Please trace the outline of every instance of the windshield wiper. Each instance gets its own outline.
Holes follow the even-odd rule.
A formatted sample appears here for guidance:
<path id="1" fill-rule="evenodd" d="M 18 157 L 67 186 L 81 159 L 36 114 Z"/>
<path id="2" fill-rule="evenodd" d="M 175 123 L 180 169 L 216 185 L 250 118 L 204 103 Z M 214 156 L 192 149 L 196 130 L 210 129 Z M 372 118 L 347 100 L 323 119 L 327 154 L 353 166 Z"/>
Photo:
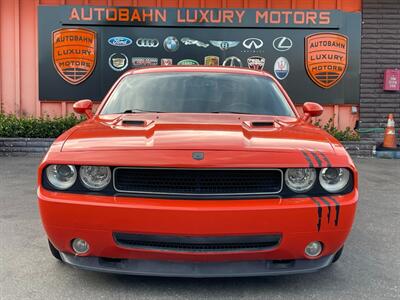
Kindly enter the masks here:
<path id="1" fill-rule="evenodd" d="M 162 113 L 164 112 L 158 111 L 147 110 L 137 109 L 129 109 L 119 114 L 139 113 Z"/>

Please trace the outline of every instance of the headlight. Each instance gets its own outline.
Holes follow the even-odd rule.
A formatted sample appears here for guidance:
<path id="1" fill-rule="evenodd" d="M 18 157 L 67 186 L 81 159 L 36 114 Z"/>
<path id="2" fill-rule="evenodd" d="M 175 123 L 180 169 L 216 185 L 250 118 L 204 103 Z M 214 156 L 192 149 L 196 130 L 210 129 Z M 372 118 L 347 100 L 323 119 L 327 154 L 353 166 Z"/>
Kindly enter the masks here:
<path id="1" fill-rule="evenodd" d="M 77 173 L 76 168 L 72 165 L 50 165 L 46 168 L 46 172 L 47 178 L 51 185 L 52 185 L 57 189 L 61 190 L 65 190 L 69 188 L 74 185 L 75 182 L 77 177 Z"/>
<path id="2" fill-rule="evenodd" d="M 316 173 L 315 169 L 309 168 L 294 168 L 290 169 L 287 169 L 285 175 L 285 181 L 287 186 L 293 191 L 299 193 L 306 192 L 310 190 L 313 186 L 316 180 Z"/>
<path id="3" fill-rule="evenodd" d="M 343 168 L 323 168 L 320 173 L 319 176 L 319 180 L 322 187 L 327 191 L 331 193 L 336 193 L 342 191 L 347 185 L 349 181 L 350 177 L 350 173 L 347 169 Z"/>
<path id="4" fill-rule="evenodd" d="M 81 180 L 84 186 L 91 190 L 96 191 L 102 190 L 103 189 L 110 183 L 111 179 L 111 171 L 109 167 L 101 166 L 81 166 L 79 172 Z"/>

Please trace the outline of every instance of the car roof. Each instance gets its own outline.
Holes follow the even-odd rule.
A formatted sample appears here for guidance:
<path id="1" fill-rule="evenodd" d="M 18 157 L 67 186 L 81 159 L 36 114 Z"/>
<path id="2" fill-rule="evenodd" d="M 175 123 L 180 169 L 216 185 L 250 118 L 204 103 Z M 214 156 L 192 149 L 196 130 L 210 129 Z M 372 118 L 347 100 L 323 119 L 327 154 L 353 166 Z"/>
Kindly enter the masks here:
<path id="1" fill-rule="evenodd" d="M 246 68 L 235 67 L 215 66 L 154 66 L 152 67 L 147 67 L 128 70 L 124 75 L 136 74 L 159 73 L 184 72 L 196 72 L 219 73 L 238 74 L 264 76 L 268 77 L 273 78 L 273 76 L 267 72 L 263 71 L 258 71 Z"/>

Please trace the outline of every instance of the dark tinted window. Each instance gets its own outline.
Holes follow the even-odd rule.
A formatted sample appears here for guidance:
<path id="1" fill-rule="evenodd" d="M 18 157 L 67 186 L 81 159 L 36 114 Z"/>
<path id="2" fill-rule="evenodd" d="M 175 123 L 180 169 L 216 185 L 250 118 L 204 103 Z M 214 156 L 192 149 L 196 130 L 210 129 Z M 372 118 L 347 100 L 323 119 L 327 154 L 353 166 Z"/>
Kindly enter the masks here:
<path id="1" fill-rule="evenodd" d="M 191 72 L 182 72 L 178 73 L 159 73 L 131 75 L 124 78 L 113 92 L 100 114 L 109 114 L 140 111 L 175 112 L 197 113 L 220 112 L 230 112 L 284 116 L 294 116 L 293 112 L 277 85 L 269 78 L 258 76 L 221 73 Z"/>

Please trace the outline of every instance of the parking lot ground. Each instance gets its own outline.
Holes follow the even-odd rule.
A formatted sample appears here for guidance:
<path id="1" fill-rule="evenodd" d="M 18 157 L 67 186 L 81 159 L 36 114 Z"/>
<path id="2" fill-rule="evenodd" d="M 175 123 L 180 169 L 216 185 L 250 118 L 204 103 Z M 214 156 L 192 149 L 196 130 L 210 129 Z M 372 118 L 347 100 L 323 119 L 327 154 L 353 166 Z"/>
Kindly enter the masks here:
<path id="1" fill-rule="evenodd" d="M 36 184 L 36 170 L 40 157 L 0 157 L 0 299 L 237 299 L 400 299 L 400 160 L 357 159 L 356 163 L 360 172 L 360 198 L 356 221 L 342 257 L 335 265 L 317 273 L 275 277 L 204 279 L 163 278 L 116 275 L 77 270 L 58 262 L 52 258 L 48 250 L 46 238 L 40 222 L 36 200 L 35 188 Z"/>

